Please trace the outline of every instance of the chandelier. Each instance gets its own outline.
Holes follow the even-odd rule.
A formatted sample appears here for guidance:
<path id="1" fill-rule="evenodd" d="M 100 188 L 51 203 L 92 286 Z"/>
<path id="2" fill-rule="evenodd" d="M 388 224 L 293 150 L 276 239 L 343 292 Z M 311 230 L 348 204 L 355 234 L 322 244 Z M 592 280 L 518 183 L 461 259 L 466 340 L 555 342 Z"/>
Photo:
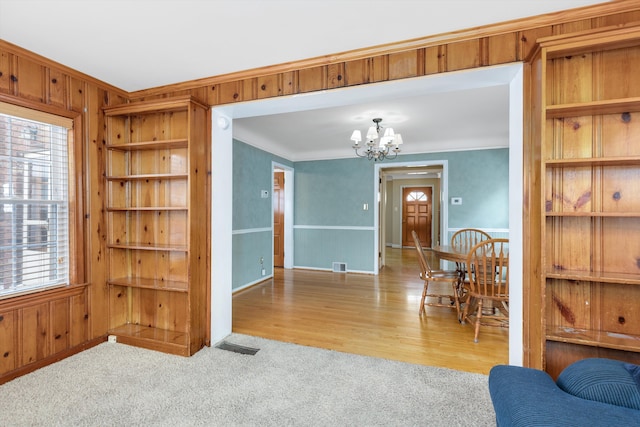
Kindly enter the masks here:
<path id="1" fill-rule="evenodd" d="M 380 125 L 382 118 L 373 118 L 375 125 L 370 127 L 367 132 L 365 144 L 361 145 L 362 135 L 360 130 L 354 130 L 351 136 L 351 141 L 355 141 L 353 147 L 357 156 L 367 158 L 368 160 L 381 161 L 385 159 L 394 159 L 400 150 L 399 146 L 403 143 L 401 134 L 395 134 L 393 129 L 389 127 L 385 129 Z M 380 133 L 384 129 L 384 134 Z M 361 148 L 365 151 L 360 152 Z M 392 157 L 389 153 L 393 153 Z"/>

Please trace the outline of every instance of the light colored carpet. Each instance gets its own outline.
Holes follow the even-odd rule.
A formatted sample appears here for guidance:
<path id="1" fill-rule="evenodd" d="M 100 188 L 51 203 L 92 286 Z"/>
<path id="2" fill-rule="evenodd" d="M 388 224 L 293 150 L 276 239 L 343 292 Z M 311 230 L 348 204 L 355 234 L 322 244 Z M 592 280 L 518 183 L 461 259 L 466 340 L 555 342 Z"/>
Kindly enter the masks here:
<path id="1" fill-rule="evenodd" d="M 190 358 L 170 355 L 115 343 L 105 343 L 0 386 L 0 426 L 342 426 L 495 426 L 495 416 L 488 391 L 487 376 L 355 355 L 279 342 L 233 333 L 224 341 L 261 349 L 255 356 L 245 355 L 214 348 L 205 348 Z"/>

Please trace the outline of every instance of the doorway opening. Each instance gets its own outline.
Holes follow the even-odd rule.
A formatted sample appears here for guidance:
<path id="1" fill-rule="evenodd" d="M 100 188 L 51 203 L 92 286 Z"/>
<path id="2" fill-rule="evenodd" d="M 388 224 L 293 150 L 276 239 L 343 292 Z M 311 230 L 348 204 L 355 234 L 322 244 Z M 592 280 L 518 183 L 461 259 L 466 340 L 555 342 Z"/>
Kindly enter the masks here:
<path id="1" fill-rule="evenodd" d="M 273 178 L 272 197 L 272 205 L 273 255 L 273 267 L 281 267 L 287 269 L 293 268 L 294 238 L 293 224 L 294 190 L 294 169 L 290 167 L 276 162 L 272 162 L 272 174 Z"/>
<path id="2" fill-rule="evenodd" d="M 448 160 L 434 160 L 433 161 L 403 162 L 376 165 L 376 179 L 378 183 L 379 203 L 376 220 L 378 261 L 376 268 L 377 272 L 387 264 L 387 249 L 413 246 L 412 239 L 407 245 L 403 238 L 406 233 L 410 238 L 411 229 L 407 230 L 406 223 L 402 223 L 405 216 L 404 193 L 405 189 L 414 188 L 426 188 L 430 189 L 431 204 L 428 221 L 430 226 L 430 232 L 428 240 L 424 235 L 424 240 L 430 242 L 429 246 L 439 244 L 448 227 L 448 212 L 446 204 L 442 200 L 447 200 L 448 188 Z M 422 215 L 422 220 L 427 222 L 427 218 Z"/>
<path id="3" fill-rule="evenodd" d="M 211 342 L 218 342 L 231 333 L 232 277 L 232 260 L 233 208 L 232 185 L 219 185 L 232 182 L 233 144 L 232 122 L 236 118 L 264 116 L 276 113 L 317 109 L 356 103 L 364 99 L 388 99 L 407 89 L 425 94 L 440 92 L 449 87 L 473 87 L 508 82 L 509 89 L 509 234 L 514 243 L 522 242 L 523 231 L 522 212 L 523 190 L 523 122 L 523 63 L 515 63 L 506 65 L 418 78 L 296 95 L 222 106 L 212 108 L 212 142 L 216 147 L 216 155 L 212 157 L 212 211 L 211 296 L 210 306 L 211 318 Z M 515 286 L 511 289 L 510 316 L 512 326 L 509 330 L 509 364 L 522 365 L 524 353 L 522 320 L 522 287 Z M 515 277 L 522 277 L 523 267 L 523 247 L 515 243 L 510 249 L 510 267 Z M 374 247 L 371 252 L 376 272 L 380 263 L 380 251 L 379 209 L 374 209 Z M 447 204 L 443 202 L 440 223 L 443 234 L 447 229 Z M 378 194 L 381 165 L 376 165 L 373 192 Z M 447 188 L 443 181 L 441 200 L 448 200 Z"/>

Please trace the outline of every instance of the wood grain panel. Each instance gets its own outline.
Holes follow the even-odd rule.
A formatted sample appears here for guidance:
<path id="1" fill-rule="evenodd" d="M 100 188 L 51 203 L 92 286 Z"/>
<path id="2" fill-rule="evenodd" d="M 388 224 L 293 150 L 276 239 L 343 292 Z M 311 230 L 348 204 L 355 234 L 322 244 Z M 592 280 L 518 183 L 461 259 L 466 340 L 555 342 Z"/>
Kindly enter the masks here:
<path id="1" fill-rule="evenodd" d="M 371 59 L 359 59 L 357 60 L 349 61 L 345 62 L 345 67 L 344 71 L 345 75 L 344 81 L 346 86 L 351 86 L 356 85 L 365 84 L 370 82 L 370 67 Z"/>
<path id="2" fill-rule="evenodd" d="M 326 89 L 327 87 L 327 66 L 320 66 L 299 70 L 298 75 L 299 92 L 303 93 Z"/>
<path id="3" fill-rule="evenodd" d="M 604 286 L 601 291 L 602 305 L 602 322 L 601 329 L 612 335 L 618 334 L 631 337 L 640 335 L 640 311 L 637 307 L 637 302 L 640 298 L 640 288 L 636 286 L 620 285 Z"/>
<path id="4" fill-rule="evenodd" d="M 327 89 L 343 87 L 345 84 L 344 74 L 345 72 L 345 67 L 344 63 L 339 63 L 335 64 L 329 64 L 327 67 Z"/>
<path id="5" fill-rule="evenodd" d="M 385 81 L 389 80 L 389 64 L 387 55 L 372 57 L 371 59 L 370 83 Z"/>
<path id="6" fill-rule="evenodd" d="M 107 103 L 123 103 L 120 96 L 80 82 L 72 80 L 71 108 L 81 108 L 86 105 L 87 111 L 85 123 L 86 129 L 85 137 L 87 142 L 86 167 L 89 187 L 87 194 L 89 220 L 87 224 L 87 262 L 90 266 L 90 283 L 87 312 L 90 317 L 89 328 L 89 339 L 95 339 L 105 335 L 108 329 L 109 301 L 106 280 L 107 267 L 106 262 L 106 219 L 105 200 L 106 192 L 104 180 L 105 172 L 104 157 L 105 133 L 105 123 L 101 108 Z"/>
<path id="7" fill-rule="evenodd" d="M 21 364 L 25 365 L 36 362 L 43 359 L 51 354 L 51 345 L 49 323 L 50 316 L 49 307 L 49 303 L 42 303 L 37 305 L 26 307 L 20 310 L 20 329 L 22 349 L 21 360 Z"/>
<path id="8" fill-rule="evenodd" d="M 546 259 L 548 271 L 592 271 L 591 265 L 588 262 L 585 266 L 585 260 L 591 260 L 590 254 L 594 244 L 593 238 L 591 235 L 591 223 L 583 218 L 561 217 L 547 218 L 547 243 L 550 247 Z"/>
<path id="9" fill-rule="evenodd" d="M 601 140 L 600 144 L 602 156 L 607 157 L 632 156 L 640 156 L 640 144 L 638 144 L 638 135 L 640 135 L 640 113 L 636 112 L 626 113 L 607 115 L 603 116 L 600 130 Z"/>
<path id="10" fill-rule="evenodd" d="M 281 74 L 281 81 L 282 95 L 290 95 L 294 94 L 298 92 L 297 76 L 297 72 L 293 72 L 285 72 Z"/>
<path id="11" fill-rule="evenodd" d="M 592 29 L 593 25 L 592 19 L 585 19 L 569 22 L 563 23 L 553 26 L 553 30 L 554 34 L 566 34 L 584 31 Z"/>
<path id="12" fill-rule="evenodd" d="M 592 329 L 592 306 L 601 302 L 597 299 L 594 300 L 592 287 L 598 286 L 589 282 L 555 280 L 547 284 L 546 303 L 546 321 L 548 325 L 554 325 L 554 327 L 559 327 L 585 329 Z"/>
<path id="13" fill-rule="evenodd" d="M 69 348 L 70 310 L 70 303 L 69 298 L 64 298 L 62 299 L 54 300 L 49 304 L 51 324 L 50 329 L 51 349 L 51 353 L 54 354 L 61 352 Z"/>
<path id="14" fill-rule="evenodd" d="M 594 22 L 594 28 L 595 28 L 624 25 L 629 23 L 636 22 L 640 22 L 640 10 L 630 11 L 619 13 L 603 14 L 594 18 L 592 18 Z"/>
<path id="15" fill-rule="evenodd" d="M 598 95 L 595 99 L 611 99 L 631 97 L 636 97 L 640 96 L 640 83 L 637 77 L 637 72 L 640 68 L 640 50 L 630 48 L 607 51 L 600 54 L 594 59 L 597 63 L 600 74 L 598 82 Z"/>
<path id="16" fill-rule="evenodd" d="M 548 95 L 548 102 L 551 104 L 569 104 L 582 102 L 586 102 L 594 100 L 593 87 L 591 84 L 584 84 L 585 79 L 589 81 L 592 79 L 593 65 L 593 54 L 585 54 L 583 55 L 575 55 L 570 57 L 558 59 L 553 61 L 553 83 L 548 85 L 551 91 Z"/>
<path id="17" fill-rule="evenodd" d="M 487 49 L 488 65 L 493 65 L 509 63 L 517 61 L 518 44 L 517 41 L 517 33 L 512 33 L 508 34 L 504 34 L 490 37 L 487 38 Z"/>
<path id="18" fill-rule="evenodd" d="M 41 65 L 26 59 L 18 57 L 16 62 L 17 66 L 16 72 L 14 73 L 15 79 L 15 83 L 17 87 L 17 95 L 24 99 L 28 99 L 40 102 L 43 102 L 45 98 L 45 68 Z"/>
<path id="19" fill-rule="evenodd" d="M 227 104 L 244 100 L 243 95 L 243 90 L 244 86 L 242 81 L 231 81 L 233 82 L 223 83 L 216 85 L 218 97 L 218 104 Z"/>
<path id="20" fill-rule="evenodd" d="M 15 310 L 6 311 L 0 312 L 0 376 L 17 368 L 18 364 L 17 357 L 18 340 L 17 339 L 17 314 Z"/>
<path id="21" fill-rule="evenodd" d="M 85 99 L 86 93 L 86 83 L 78 79 L 70 77 L 69 79 L 68 90 L 69 90 L 67 95 L 69 99 L 69 103 L 68 108 L 73 111 L 80 112 L 82 111 L 86 104 Z M 93 127 L 87 125 L 87 130 L 90 131 L 94 129 Z M 93 109 L 87 110 L 91 111 L 93 114 L 97 114 L 97 111 Z"/>
<path id="22" fill-rule="evenodd" d="M 424 71 L 425 75 L 436 74 L 443 71 L 445 65 L 444 62 L 444 56 L 443 51 L 445 48 L 441 46 L 434 46 L 425 48 L 425 59 Z"/>
<path id="23" fill-rule="evenodd" d="M 0 50 L 0 92 L 8 94 L 12 93 L 12 69 L 13 55 L 1 49 Z"/>
<path id="24" fill-rule="evenodd" d="M 67 108 L 67 97 L 68 93 L 67 84 L 68 78 L 60 70 L 54 69 L 48 69 L 47 86 L 47 103 L 63 108 Z"/>
<path id="25" fill-rule="evenodd" d="M 481 40 L 470 40 L 468 41 L 452 43 L 447 46 L 447 52 L 446 61 L 447 71 L 453 71 L 480 67 L 482 64 Z"/>
<path id="26" fill-rule="evenodd" d="M 640 171 L 636 168 L 624 166 L 612 168 L 603 168 L 601 176 L 602 181 L 601 192 L 601 197 L 602 211 L 606 212 L 627 213 L 640 212 L 640 198 L 636 196 L 640 193 Z"/>
<path id="27" fill-rule="evenodd" d="M 542 65 L 541 54 L 539 49 L 532 63 L 524 64 L 524 110 L 523 131 L 524 135 L 523 160 L 523 274 L 522 280 L 523 296 L 523 341 L 524 345 L 523 364 L 527 366 L 542 369 L 544 365 L 545 339 L 544 312 L 544 298 L 541 285 L 544 266 L 540 255 L 543 249 L 542 237 L 540 232 L 544 220 L 540 201 L 545 200 L 544 177 L 540 168 L 540 153 L 544 152 L 542 132 L 544 122 L 540 120 L 542 109 Z"/>
<path id="28" fill-rule="evenodd" d="M 551 36 L 553 33 L 551 24 L 546 26 L 536 27 L 528 29 L 522 29 L 517 33 L 519 34 L 518 39 L 520 43 L 520 55 L 518 55 L 518 60 L 528 61 L 532 59 L 533 55 L 538 47 L 537 39 L 544 37 Z"/>
<path id="29" fill-rule="evenodd" d="M 389 68 L 388 76 L 390 80 L 400 79 L 405 78 L 418 76 L 424 73 L 424 51 L 421 49 L 411 51 L 396 53 L 388 55 L 388 70 Z"/>
<path id="30" fill-rule="evenodd" d="M 282 89 L 280 83 L 280 75 L 276 75 L 262 76 L 257 78 L 257 82 L 258 92 L 257 98 L 260 99 L 268 98 L 278 96 L 282 94 Z"/>
<path id="31" fill-rule="evenodd" d="M 88 329 L 89 317 L 87 299 L 87 295 L 86 291 L 79 295 L 71 297 L 70 302 L 70 317 L 69 340 L 69 347 L 75 347 L 81 345 L 89 340 Z"/>

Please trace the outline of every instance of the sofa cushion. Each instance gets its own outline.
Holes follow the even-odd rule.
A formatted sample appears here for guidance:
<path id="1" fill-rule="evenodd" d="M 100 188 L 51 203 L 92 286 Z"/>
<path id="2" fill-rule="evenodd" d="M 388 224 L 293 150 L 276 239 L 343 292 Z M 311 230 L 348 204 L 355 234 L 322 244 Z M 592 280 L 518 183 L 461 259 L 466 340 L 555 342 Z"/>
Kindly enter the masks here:
<path id="1" fill-rule="evenodd" d="M 546 372 L 530 368 L 504 365 L 497 365 L 491 369 L 488 380 L 490 393 L 496 416 L 497 427 L 585 427 L 640 426 L 640 411 L 628 408 L 580 398 L 567 393 L 560 389 L 554 381 Z"/>
<path id="2" fill-rule="evenodd" d="M 616 360 L 597 358 L 588 358 L 576 362 L 566 367 L 557 378 L 557 386 L 568 393 L 581 398 L 640 410 L 640 388 L 628 368 L 629 364 Z"/>

